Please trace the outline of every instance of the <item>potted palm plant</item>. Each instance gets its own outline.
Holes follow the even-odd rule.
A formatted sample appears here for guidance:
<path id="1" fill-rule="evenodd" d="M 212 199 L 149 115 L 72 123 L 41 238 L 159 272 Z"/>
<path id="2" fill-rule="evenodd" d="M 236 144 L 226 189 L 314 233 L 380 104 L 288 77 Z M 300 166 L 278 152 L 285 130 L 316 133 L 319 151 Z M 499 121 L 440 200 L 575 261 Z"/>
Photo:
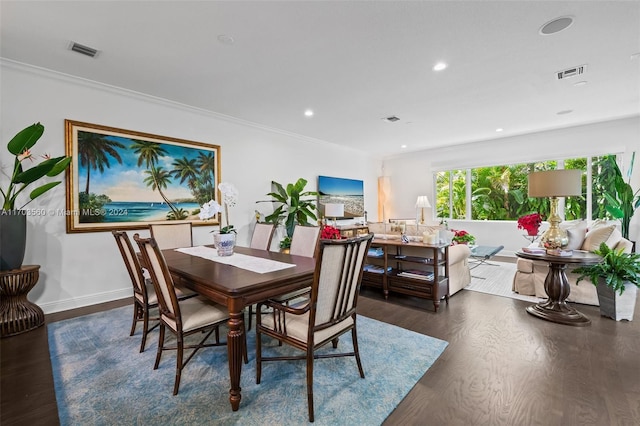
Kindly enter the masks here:
<path id="1" fill-rule="evenodd" d="M 258 201 L 256 203 L 268 202 L 277 203 L 274 212 L 264 218 L 267 223 L 273 223 L 277 225 L 284 224 L 286 235 L 280 244 L 281 249 L 285 249 L 289 248 L 291 240 L 296 224 L 303 225 L 310 225 L 318 219 L 315 213 L 317 208 L 315 203 L 318 193 L 315 191 L 304 191 L 307 182 L 304 178 L 299 178 L 296 182 L 287 184 L 286 188 L 278 182 L 272 181 L 272 187 L 276 190 L 267 194 L 273 199 Z"/>
<path id="2" fill-rule="evenodd" d="M 631 321 L 633 318 L 638 288 L 640 284 L 640 254 L 634 253 L 625 253 L 621 250 L 611 249 L 603 242 L 598 249 L 593 252 L 603 257 L 601 262 L 597 264 L 577 267 L 573 272 L 579 274 L 577 284 L 587 277 L 597 288 L 601 315 L 609 317 L 618 321 L 624 319 Z"/>

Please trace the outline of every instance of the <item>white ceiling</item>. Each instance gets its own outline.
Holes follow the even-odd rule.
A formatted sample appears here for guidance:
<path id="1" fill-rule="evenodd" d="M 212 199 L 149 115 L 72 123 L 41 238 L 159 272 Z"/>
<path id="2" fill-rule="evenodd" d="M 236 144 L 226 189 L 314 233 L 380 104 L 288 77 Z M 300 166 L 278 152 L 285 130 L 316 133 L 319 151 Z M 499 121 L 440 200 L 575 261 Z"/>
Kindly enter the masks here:
<path id="1" fill-rule="evenodd" d="M 279 1 L 1 1 L 0 57 L 171 100 L 275 129 L 375 153 L 380 156 L 594 122 L 640 114 L 640 59 L 631 56 L 640 52 L 640 2 L 584 1 L 413 1 Z M 558 34 L 542 36 L 537 32 L 545 22 L 565 14 L 574 17 L 573 25 Z M 554 72 L 587 63 L 586 74 L 557 82 Z M 71 40 L 100 50 L 95 59 L 67 50 Z M 434 72 L 431 67 L 440 60 L 450 64 L 445 71 Z M 218 42 L 219 34 L 234 37 L 233 45 Z M 392 115 L 401 119 L 393 124 L 381 119 Z M 311 119 L 302 114 L 308 107 L 316 112 Z M 586 81 L 587 85 L 575 86 L 577 81 Z"/>

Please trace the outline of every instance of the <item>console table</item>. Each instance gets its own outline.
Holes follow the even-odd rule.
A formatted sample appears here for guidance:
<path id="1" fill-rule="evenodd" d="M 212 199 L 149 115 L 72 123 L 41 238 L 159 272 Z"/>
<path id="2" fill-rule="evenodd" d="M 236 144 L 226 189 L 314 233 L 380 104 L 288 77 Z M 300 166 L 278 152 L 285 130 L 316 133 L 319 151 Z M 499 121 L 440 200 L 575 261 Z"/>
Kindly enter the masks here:
<path id="1" fill-rule="evenodd" d="M 386 299 L 390 292 L 400 293 L 433 301 L 435 313 L 437 312 L 443 297 L 448 305 L 449 300 L 449 265 L 448 261 L 449 251 L 449 244 L 427 244 L 420 242 L 414 242 L 404 243 L 400 240 L 386 240 L 374 237 L 363 273 L 362 285 L 381 288 Z"/>
<path id="2" fill-rule="evenodd" d="M 44 314 L 41 308 L 27 299 L 28 292 L 36 285 L 39 278 L 39 265 L 24 265 L 19 269 L 4 271 L 0 271 L 0 337 L 6 337 L 22 333 L 44 325 Z"/>
<path id="3" fill-rule="evenodd" d="M 520 252 L 516 252 L 516 256 L 531 260 L 539 260 L 549 262 L 549 270 L 545 281 L 544 286 L 548 299 L 527 307 L 526 309 L 528 313 L 542 319 L 562 324 L 576 326 L 585 326 L 590 325 L 591 320 L 566 303 L 566 299 L 570 294 L 570 287 L 565 272 L 568 264 L 574 264 L 589 265 L 599 263 L 603 258 L 593 253 L 574 250 L 572 256 L 557 256 L 545 254 L 540 254 Z"/>

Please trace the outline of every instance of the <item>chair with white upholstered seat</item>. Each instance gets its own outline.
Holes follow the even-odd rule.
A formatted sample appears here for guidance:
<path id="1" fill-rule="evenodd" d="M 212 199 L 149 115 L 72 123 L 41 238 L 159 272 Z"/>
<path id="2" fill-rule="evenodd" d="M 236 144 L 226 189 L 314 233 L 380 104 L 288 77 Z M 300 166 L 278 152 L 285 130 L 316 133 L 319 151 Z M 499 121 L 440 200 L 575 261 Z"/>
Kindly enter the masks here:
<path id="1" fill-rule="evenodd" d="M 289 252 L 292 255 L 296 255 L 308 257 L 315 257 L 317 250 L 321 227 L 296 225 L 294 231 L 291 241 Z M 296 292 L 290 293 L 277 300 L 290 300 L 296 297 L 300 296 L 309 292 L 309 287 Z M 248 329 L 250 330 L 252 326 L 253 306 L 249 306 Z"/>
<path id="2" fill-rule="evenodd" d="M 113 229 L 112 233 L 117 243 L 133 286 L 133 297 L 134 305 L 133 320 L 130 333 L 130 337 L 134 335 L 137 323 L 143 321 L 142 339 L 140 348 L 140 352 L 144 351 L 148 333 L 157 327 L 159 322 L 149 329 L 149 321 L 159 321 L 158 317 L 150 318 L 149 311 L 158 306 L 157 299 L 153 285 L 150 280 L 144 277 L 141 265 L 126 232 Z"/>
<path id="3" fill-rule="evenodd" d="M 149 321 L 159 321 L 159 317 L 150 317 L 150 310 L 158 307 L 157 297 L 151 279 L 146 276 L 147 272 L 141 265 L 138 257 L 126 232 L 113 229 L 112 233 L 118 246 L 131 280 L 133 288 L 133 296 L 134 306 L 133 319 L 130 336 L 133 336 L 138 322 L 143 322 L 143 331 L 140 352 L 144 352 L 147 334 L 157 327 L 159 323 L 155 324 L 149 329 Z M 176 293 L 179 299 L 185 299 L 197 295 L 188 289 L 176 288 Z"/>
<path id="4" fill-rule="evenodd" d="M 163 350 L 177 350 L 176 370 L 173 394 L 177 394 L 179 389 L 181 373 L 182 370 L 200 348 L 226 345 L 226 342 L 219 342 L 219 326 L 224 324 L 229 318 L 228 312 L 225 307 L 198 296 L 179 301 L 176 294 L 172 278 L 162 252 L 153 238 L 143 239 L 136 233 L 134 239 L 138 245 L 144 260 L 144 264 L 149 266 L 149 270 L 158 300 L 160 319 L 160 331 L 157 354 L 154 366 L 154 370 L 158 368 Z M 194 345 L 185 345 L 184 338 L 187 336 L 207 332 L 199 343 Z M 177 345 L 170 347 L 165 345 L 165 332 L 167 328 L 176 335 Z M 214 331 L 215 333 L 215 343 L 204 343 Z M 191 353 L 183 363 L 184 349 L 194 349 Z M 246 343 L 244 349 L 245 364 L 247 362 Z"/>
<path id="5" fill-rule="evenodd" d="M 269 250 L 275 229 L 274 224 L 270 223 L 256 223 L 252 236 L 250 244 L 250 248 L 265 250 Z"/>
<path id="6" fill-rule="evenodd" d="M 149 226 L 151 236 L 156 242 L 161 249 L 168 249 L 190 247 L 193 245 L 192 236 L 192 226 L 191 222 L 185 222 L 183 223 L 173 223 L 151 224 Z"/>
<path id="7" fill-rule="evenodd" d="M 307 380 L 306 378 L 309 421 L 314 422 L 313 391 L 313 378 L 314 360 L 320 358 L 347 356 L 355 356 L 360 376 L 364 378 L 357 340 L 356 323 L 356 310 L 364 263 L 374 234 L 360 237 L 340 240 L 320 240 L 318 256 L 309 302 L 299 307 L 288 306 L 273 300 L 259 303 L 256 328 L 256 383 L 260 384 L 263 362 L 272 361 L 306 360 Z M 262 334 L 306 352 L 304 355 L 263 357 L 262 352 Z M 314 351 L 332 341 L 333 348 L 337 349 L 338 337 L 351 330 L 353 351 L 344 353 L 331 352 L 319 355 Z M 260 315 L 263 307 L 273 308 L 273 312 Z"/>
<path id="8" fill-rule="evenodd" d="M 298 255 L 308 257 L 315 257 L 318 245 L 318 241 L 320 234 L 321 228 L 316 226 L 308 226 L 296 225 L 291 239 L 290 252 L 291 255 Z"/>

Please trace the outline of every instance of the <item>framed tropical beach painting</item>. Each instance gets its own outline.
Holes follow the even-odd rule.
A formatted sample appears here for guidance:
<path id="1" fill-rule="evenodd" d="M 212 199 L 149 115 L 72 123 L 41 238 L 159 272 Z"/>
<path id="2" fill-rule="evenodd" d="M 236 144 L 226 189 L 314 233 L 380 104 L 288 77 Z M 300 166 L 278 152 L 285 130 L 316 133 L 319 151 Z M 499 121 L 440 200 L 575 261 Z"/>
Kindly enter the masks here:
<path id="1" fill-rule="evenodd" d="M 72 162 L 67 174 L 66 216 L 68 233 L 81 232 L 109 231 L 113 229 L 138 229 L 147 227 L 151 223 L 178 221 L 190 221 L 195 225 L 218 225 L 217 215 L 206 221 L 201 221 L 198 215 L 201 205 L 211 200 L 217 200 L 217 187 L 220 182 L 220 146 L 74 121 L 65 119 L 66 145 L 66 154 L 72 157 Z"/>

